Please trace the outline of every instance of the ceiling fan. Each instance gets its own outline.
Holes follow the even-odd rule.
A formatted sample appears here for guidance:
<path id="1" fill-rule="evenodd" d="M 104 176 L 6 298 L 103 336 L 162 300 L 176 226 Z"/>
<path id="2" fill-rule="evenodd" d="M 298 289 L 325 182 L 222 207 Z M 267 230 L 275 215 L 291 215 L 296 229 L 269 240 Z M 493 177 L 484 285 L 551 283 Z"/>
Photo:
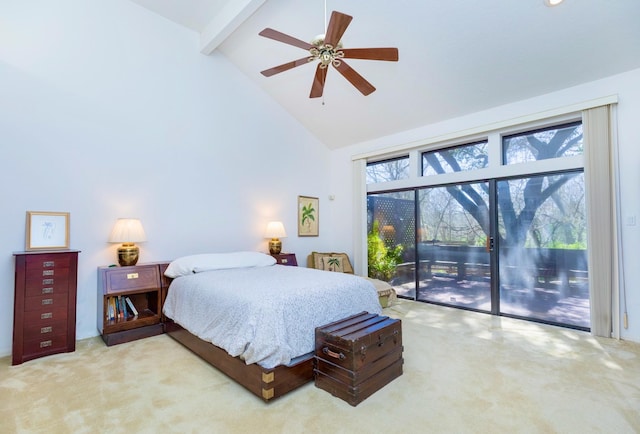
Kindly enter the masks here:
<path id="1" fill-rule="evenodd" d="M 329 65 L 331 65 L 365 96 L 374 92 L 376 88 L 346 63 L 343 59 L 357 59 L 391 61 L 398 61 L 398 48 L 342 48 L 341 39 L 353 17 L 333 10 L 325 34 L 318 36 L 312 42 L 308 43 L 270 28 L 263 29 L 258 35 L 304 49 L 309 51 L 310 55 L 260 72 L 265 76 L 268 77 L 314 61 L 319 61 L 315 74 L 309 98 L 316 98 L 322 96 Z"/>

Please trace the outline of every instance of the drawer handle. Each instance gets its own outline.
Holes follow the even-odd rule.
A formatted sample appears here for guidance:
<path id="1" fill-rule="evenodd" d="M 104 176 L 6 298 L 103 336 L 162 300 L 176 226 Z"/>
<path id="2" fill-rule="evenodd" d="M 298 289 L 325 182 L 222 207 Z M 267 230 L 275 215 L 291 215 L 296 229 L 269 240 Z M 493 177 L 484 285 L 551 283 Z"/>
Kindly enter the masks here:
<path id="1" fill-rule="evenodd" d="M 52 267 L 56 266 L 55 265 L 55 261 L 44 261 L 43 264 L 43 268 Z"/>
<path id="2" fill-rule="evenodd" d="M 52 326 L 48 326 L 46 327 L 42 327 L 40 333 L 41 331 L 41 334 L 47 333 L 51 333 L 52 331 Z"/>
<path id="3" fill-rule="evenodd" d="M 54 283 L 54 279 L 43 279 L 42 281 L 42 285 L 52 285 Z"/>
<path id="4" fill-rule="evenodd" d="M 52 312 L 48 312 L 46 313 L 42 313 L 41 315 L 41 319 L 51 319 L 53 316 Z"/>
<path id="5" fill-rule="evenodd" d="M 343 360 L 347 357 L 342 353 L 337 353 L 330 350 L 329 349 L 328 347 L 323 347 L 322 352 L 327 355 L 333 358 L 340 359 L 338 360 Z"/>
<path id="6" fill-rule="evenodd" d="M 48 341 L 44 341 L 40 342 L 40 348 L 43 348 L 52 346 L 52 340 L 46 340 Z"/>
<path id="7" fill-rule="evenodd" d="M 139 274 L 137 273 L 129 273 L 126 275 L 127 279 L 137 279 L 139 276 Z"/>
<path id="8" fill-rule="evenodd" d="M 53 276 L 55 270 L 43 270 L 43 271 L 42 275 L 45 276 Z"/>
<path id="9" fill-rule="evenodd" d="M 53 287 L 44 287 L 46 288 L 42 288 L 42 294 L 52 294 L 53 292 Z"/>
<path id="10" fill-rule="evenodd" d="M 44 305 L 52 305 L 53 303 L 53 299 L 49 298 L 50 299 L 43 299 L 41 304 Z"/>

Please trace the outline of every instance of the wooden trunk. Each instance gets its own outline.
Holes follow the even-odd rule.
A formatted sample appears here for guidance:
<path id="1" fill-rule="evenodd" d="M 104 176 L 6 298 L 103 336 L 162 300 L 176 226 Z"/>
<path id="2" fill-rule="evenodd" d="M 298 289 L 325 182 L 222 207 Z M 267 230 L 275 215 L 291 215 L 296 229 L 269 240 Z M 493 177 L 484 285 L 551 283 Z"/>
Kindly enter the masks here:
<path id="1" fill-rule="evenodd" d="M 404 360 L 401 358 L 385 368 L 377 374 L 363 381 L 359 384 L 355 386 L 348 385 L 337 380 L 329 375 L 317 370 L 315 372 L 315 383 L 316 387 L 320 388 L 345 401 L 351 405 L 356 406 L 361 402 L 402 374 L 402 367 Z"/>
<path id="2" fill-rule="evenodd" d="M 363 312 L 316 329 L 315 354 L 315 385 L 355 406 L 397 377 L 401 375 L 403 363 L 401 321 L 384 316 Z"/>
<path id="3" fill-rule="evenodd" d="M 376 360 L 395 349 L 402 347 L 401 321 L 384 316 L 363 312 L 315 329 L 315 354 L 317 358 L 322 358 L 346 369 L 357 371 L 361 370 L 364 365 Z"/>

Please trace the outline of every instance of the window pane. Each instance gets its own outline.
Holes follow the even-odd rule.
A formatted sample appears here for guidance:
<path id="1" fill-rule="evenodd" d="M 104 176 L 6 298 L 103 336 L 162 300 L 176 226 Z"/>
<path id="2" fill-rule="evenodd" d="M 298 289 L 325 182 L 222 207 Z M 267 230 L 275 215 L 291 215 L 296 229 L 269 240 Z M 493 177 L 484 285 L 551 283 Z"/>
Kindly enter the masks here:
<path id="1" fill-rule="evenodd" d="M 422 153 L 422 172 L 423 176 L 472 170 L 486 167 L 488 163 L 487 141 L 479 143 L 461 146 L 442 150 L 426 152 Z"/>
<path id="2" fill-rule="evenodd" d="M 539 160 L 578 155 L 583 155 L 583 133 L 582 124 L 579 122 L 573 124 L 509 136 L 503 137 L 503 160 L 504 164 L 514 164 Z"/>
<path id="3" fill-rule="evenodd" d="M 418 199 L 419 203 L 418 258 L 418 300 L 426 301 L 486 311 L 491 311 L 491 276 L 489 252 L 487 248 L 487 235 L 489 231 L 488 182 L 481 182 L 420 189 Z"/>
<path id="4" fill-rule="evenodd" d="M 379 183 L 404 179 L 409 178 L 409 156 L 391 160 L 387 160 L 379 162 L 369 163 L 367 165 L 366 173 L 367 181 L 366 179 L 367 184 Z"/>
<path id="5" fill-rule="evenodd" d="M 367 196 L 367 207 L 368 217 L 367 222 L 368 244 L 368 275 L 388 282 L 395 288 L 398 295 L 413 298 L 415 297 L 415 195 L 413 190 L 389 193 L 371 194 Z"/>
<path id="6" fill-rule="evenodd" d="M 499 239 L 500 312 L 555 323 L 588 328 L 590 324 L 590 313 L 587 256 L 587 227 L 585 205 L 584 175 L 582 171 L 499 181 L 497 186 L 499 207 Z"/>

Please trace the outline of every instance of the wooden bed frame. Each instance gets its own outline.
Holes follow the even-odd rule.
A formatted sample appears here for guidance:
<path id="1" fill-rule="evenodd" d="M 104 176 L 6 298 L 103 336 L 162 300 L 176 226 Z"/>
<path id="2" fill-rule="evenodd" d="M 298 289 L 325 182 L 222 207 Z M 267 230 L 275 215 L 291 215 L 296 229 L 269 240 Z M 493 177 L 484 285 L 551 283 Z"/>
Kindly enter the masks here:
<path id="1" fill-rule="evenodd" d="M 267 402 L 279 397 L 313 380 L 314 376 L 313 369 L 314 360 L 313 353 L 289 366 L 281 365 L 268 369 L 254 363 L 248 365 L 238 357 L 232 357 L 224 350 L 206 341 L 202 340 L 163 315 L 164 330 L 168 335 L 257 396 Z M 160 265 L 162 284 L 162 304 L 164 302 L 171 279 L 163 275 L 169 263 Z"/>
<path id="2" fill-rule="evenodd" d="M 210 364 L 265 401 L 268 402 L 289 392 L 313 380 L 313 354 L 291 366 L 280 365 L 270 369 L 265 368 L 255 363 L 247 365 L 241 358 L 230 356 L 226 351 L 214 345 L 199 338 L 172 321 L 166 321 L 165 326 L 165 332 L 174 339 L 199 356 Z"/>

